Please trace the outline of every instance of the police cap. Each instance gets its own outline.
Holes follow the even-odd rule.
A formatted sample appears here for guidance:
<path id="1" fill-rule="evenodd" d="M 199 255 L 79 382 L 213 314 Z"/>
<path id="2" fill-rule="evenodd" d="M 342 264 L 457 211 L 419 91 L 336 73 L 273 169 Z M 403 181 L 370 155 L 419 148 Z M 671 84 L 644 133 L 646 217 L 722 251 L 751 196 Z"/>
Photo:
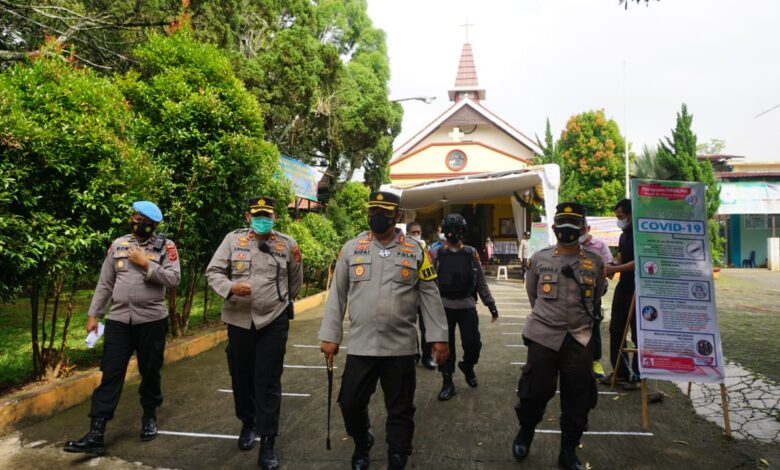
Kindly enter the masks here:
<path id="1" fill-rule="evenodd" d="M 573 223 L 582 226 L 585 224 L 586 216 L 586 211 L 584 206 L 575 202 L 564 202 L 556 205 L 555 223 Z"/>
<path id="2" fill-rule="evenodd" d="M 368 205 L 368 208 L 376 207 L 388 210 L 395 211 L 399 209 L 400 201 L 400 196 L 391 192 L 383 191 L 377 191 L 370 194 Z"/>
<path id="3" fill-rule="evenodd" d="M 258 196 L 254 197 L 249 197 L 248 200 L 249 213 L 253 216 L 264 213 L 269 215 L 273 215 L 275 210 L 275 201 L 272 197 L 266 196 Z"/>
<path id="4" fill-rule="evenodd" d="M 156 223 L 160 223 L 163 219 L 163 215 L 161 211 L 157 205 L 149 201 L 135 201 L 132 205 L 132 209 Z"/>

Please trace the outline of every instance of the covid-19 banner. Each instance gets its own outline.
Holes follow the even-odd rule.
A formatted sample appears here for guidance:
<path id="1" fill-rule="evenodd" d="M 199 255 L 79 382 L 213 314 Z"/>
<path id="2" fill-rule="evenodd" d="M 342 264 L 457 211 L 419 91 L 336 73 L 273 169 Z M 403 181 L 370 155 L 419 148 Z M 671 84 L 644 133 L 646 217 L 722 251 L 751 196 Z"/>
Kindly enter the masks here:
<path id="1" fill-rule="evenodd" d="M 640 366 L 642 377 L 679 381 L 722 383 L 724 378 L 723 356 L 717 318 L 711 254 L 707 234 L 707 221 L 704 184 L 684 182 L 633 180 L 631 184 L 635 258 L 636 302 Z"/>

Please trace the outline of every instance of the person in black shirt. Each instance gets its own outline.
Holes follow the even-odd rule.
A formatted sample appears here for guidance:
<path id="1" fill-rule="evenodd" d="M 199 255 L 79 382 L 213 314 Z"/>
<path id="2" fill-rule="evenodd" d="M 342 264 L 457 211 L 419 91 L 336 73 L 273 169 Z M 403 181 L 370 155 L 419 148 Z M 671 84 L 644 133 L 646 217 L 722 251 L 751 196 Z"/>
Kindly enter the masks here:
<path id="1" fill-rule="evenodd" d="M 615 368 L 618 360 L 622 360 L 616 381 L 624 384 L 625 389 L 634 390 L 638 388 L 639 378 L 638 355 L 634 353 L 630 372 L 627 366 L 628 362 L 627 353 L 620 354 L 620 348 L 622 339 L 628 317 L 631 301 L 635 291 L 635 284 L 634 271 L 635 267 L 633 239 L 632 210 L 630 199 L 623 199 L 618 202 L 614 208 L 614 212 L 619 227 L 622 231 L 619 241 L 618 250 L 615 262 L 606 266 L 606 274 L 611 277 L 615 273 L 620 273 L 620 278 L 615 289 L 612 304 L 610 327 L 610 358 L 613 369 Z M 635 345 L 637 344 L 637 332 L 636 315 L 631 318 L 631 338 Z M 611 376 L 602 379 L 603 383 L 611 383 Z"/>

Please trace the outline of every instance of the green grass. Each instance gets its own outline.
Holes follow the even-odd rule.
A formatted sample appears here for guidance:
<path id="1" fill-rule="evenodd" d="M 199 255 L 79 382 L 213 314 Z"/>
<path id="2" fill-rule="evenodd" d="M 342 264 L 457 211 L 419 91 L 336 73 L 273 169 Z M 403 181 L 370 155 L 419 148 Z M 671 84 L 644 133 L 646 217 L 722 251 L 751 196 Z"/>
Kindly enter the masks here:
<path id="1" fill-rule="evenodd" d="M 730 274 L 724 273 L 716 283 L 716 289 L 719 323 L 724 353 L 725 357 L 776 382 L 780 382 L 780 313 L 780 305 L 776 291 L 780 278 L 777 274 L 766 271 L 747 277 L 733 270 Z"/>
<path id="2" fill-rule="evenodd" d="M 6 393 L 33 380 L 31 325 L 31 311 L 29 299 L 23 298 L 12 304 L 0 304 L 0 393 Z M 84 289 L 76 293 L 74 312 L 71 322 L 66 347 L 66 356 L 65 375 L 98 365 L 102 354 L 102 340 L 94 349 L 90 349 L 84 344 L 87 312 L 92 294 L 92 289 Z M 196 294 L 187 335 L 193 335 L 205 329 L 221 327 L 219 320 L 219 313 L 222 303 L 221 298 L 212 292 L 210 294 L 210 305 L 207 321 L 203 320 L 203 288 Z M 57 328 L 57 336 L 54 343 L 55 348 L 59 348 L 64 318 L 59 318 Z M 50 321 L 47 325 L 47 331 L 51 326 Z"/>
<path id="3" fill-rule="evenodd" d="M 28 298 L 20 298 L 16 303 L 0 304 L 0 395 L 33 381 L 31 325 L 31 308 Z M 99 365 L 102 355 L 103 341 L 99 342 L 94 349 L 90 349 L 84 344 L 87 312 L 93 291 L 91 288 L 77 291 L 74 304 L 74 312 L 70 325 L 66 348 L 66 363 L 63 371 L 66 376 L 75 372 Z M 204 290 L 201 286 L 196 294 L 186 336 L 196 335 L 206 330 L 221 328 L 220 313 L 222 299 L 212 291 L 209 292 L 210 305 L 205 321 L 203 315 L 203 298 Z M 313 295 L 323 290 L 311 283 L 306 291 L 305 285 L 299 297 Z M 57 336 L 54 343 L 55 348 L 59 348 L 64 318 L 59 318 L 57 328 Z M 49 320 L 47 330 L 52 327 Z"/>

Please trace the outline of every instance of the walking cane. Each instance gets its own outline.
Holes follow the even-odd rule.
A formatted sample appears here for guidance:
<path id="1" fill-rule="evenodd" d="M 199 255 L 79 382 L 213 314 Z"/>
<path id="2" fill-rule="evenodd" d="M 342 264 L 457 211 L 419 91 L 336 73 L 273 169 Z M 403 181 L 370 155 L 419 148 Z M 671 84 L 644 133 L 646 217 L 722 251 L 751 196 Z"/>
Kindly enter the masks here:
<path id="1" fill-rule="evenodd" d="M 327 416 L 327 429 L 326 446 L 326 450 L 331 450 L 330 428 L 331 416 L 332 389 L 333 383 L 333 358 L 331 357 L 330 359 L 326 359 L 326 363 L 328 384 L 327 401 L 328 399 Z"/>

